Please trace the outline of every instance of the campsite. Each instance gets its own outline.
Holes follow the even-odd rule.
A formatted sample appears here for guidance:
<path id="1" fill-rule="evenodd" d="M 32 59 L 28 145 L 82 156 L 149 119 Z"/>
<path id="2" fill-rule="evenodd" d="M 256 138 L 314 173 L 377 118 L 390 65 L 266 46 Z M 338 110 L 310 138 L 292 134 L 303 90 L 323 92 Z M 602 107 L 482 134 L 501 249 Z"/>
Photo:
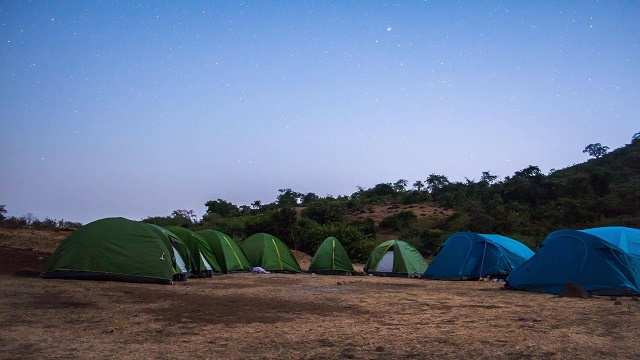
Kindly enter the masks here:
<path id="1" fill-rule="evenodd" d="M 3 291 L 0 303 L 0 342 L 2 359 L 61 358 L 88 358 L 231 359 L 250 358 L 273 359 L 401 359 L 424 358 L 638 358 L 640 354 L 636 341 L 637 329 L 640 325 L 640 301 L 635 297 L 596 296 L 585 299 L 502 289 L 503 283 L 487 281 L 442 281 L 394 277 L 313 275 L 309 274 L 261 274 L 237 273 L 177 281 L 172 285 L 145 284 L 107 281 L 47 280 L 38 277 L 45 262 L 68 232 L 24 229 L 0 229 L 0 281 Z M 311 260 L 309 256 L 294 251 L 302 269 L 307 269 Z"/>

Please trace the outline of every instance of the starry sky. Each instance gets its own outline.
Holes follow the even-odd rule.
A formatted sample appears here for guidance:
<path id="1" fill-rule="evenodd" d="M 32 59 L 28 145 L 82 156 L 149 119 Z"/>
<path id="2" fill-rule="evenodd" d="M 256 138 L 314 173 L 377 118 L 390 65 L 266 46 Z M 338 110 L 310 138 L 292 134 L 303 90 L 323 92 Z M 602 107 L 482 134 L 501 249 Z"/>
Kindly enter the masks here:
<path id="1" fill-rule="evenodd" d="M 202 216 L 206 201 L 220 198 L 238 205 L 274 202 L 281 188 L 324 196 L 350 195 L 361 187 L 407 179 L 410 185 L 436 172 L 454 181 L 478 180 L 484 170 L 502 178 L 533 164 L 546 172 L 586 161 L 585 145 L 598 142 L 613 149 L 626 145 L 640 128 L 640 2 L 636 1 L 322 1 L 166 1 L 0 1 L 0 204 L 5 204 L 9 216 L 32 215 L 86 223 L 110 215 L 138 220 L 151 216 L 166 216 L 176 209 L 191 209 Z"/>

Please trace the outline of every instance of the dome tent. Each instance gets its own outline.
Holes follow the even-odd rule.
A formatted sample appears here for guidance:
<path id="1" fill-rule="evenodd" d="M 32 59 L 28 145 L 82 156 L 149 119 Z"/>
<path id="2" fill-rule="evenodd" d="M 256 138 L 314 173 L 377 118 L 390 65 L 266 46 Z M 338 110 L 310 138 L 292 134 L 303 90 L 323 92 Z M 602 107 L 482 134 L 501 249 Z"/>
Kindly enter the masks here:
<path id="1" fill-rule="evenodd" d="M 167 247 L 173 251 L 172 258 L 172 263 L 177 274 L 174 276 L 174 280 L 183 280 L 191 276 L 192 276 L 191 257 L 189 250 L 182 240 L 177 236 L 169 231 L 155 224 L 145 224 L 151 227 L 151 230 L 155 232 L 159 237 L 163 239 Z"/>
<path id="2" fill-rule="evenodd" d="M 338 239 L 334 237 L 329 237 L 324 240 L 315 253 L 309 266 L 309 272 L 312 272 L 320 274 L 348 274 L 355 271 L 346 251 Z"/>
<path id="3" fill-rule="evenodd" d="M 42 278 L 109 280 L 135 282 L 141 282 L 171 284 L 175 272 L 172 262 L 172 256 L 173 252 L 149 225 L 122 218 L 106 218 L 92 222 L 81 227 L 61 242 L 52 255 L 42 274 Z"/>
<path id="4" fill-rule="evenodd" d="M 466 280 L 492 276 L 504 276 L 531 257 L 535 253 L 523 244 L 513 239 L 499 235 L 479 234 L 471 232 L 459 232 L 452 235 L 445 241 L 437 255 L 429 265 L 424 274 L 426 278 L 441 280 Z"/>
<path id="5" fill-rule="evenodd" d="M 267 271 L 280 272 L 301 272 L 301 268 L 289 248 L 279 239 L 272 235 L 264 233 L 257 233 L 245 239 L 241 246 L 247 258 L 252 266 L 257 267 L 261 267 Z"/>
<path id="6" fill-rule="evenodd" d="M 640 294 L 640 230 L 623 227 L 602 227 L 583 230 L 557 230 L 548 235 L 534 256 L 510 273 L 506 280 L 509 288 L 548 293 L 560 293 L 568 282 L 575 283 L 590 293 L 598 295 L 617 295 Z"/>
<path id="7" fill-rule="evenodd" d="M 400 240 L 389 240 L 378 245 L 371 253 L 364 267 L 364 272 L 372 275 L 389 276 L 422 276 L 428 266 L 421 254 L 412 245 Z"/>
<path id="8" fill-rule="evenodd" d="M 212 249 L 206 241 L 198 234 L 188 229 L 177 226 L 166 226 L 165 228 L 182 239 L 189 249 L 191 254 L 192 266 L 194 276 L 210 276 L 214 273 L 221 273 L 222 271 L 221 267 L 218 263 Z"/>
<path id="9" fill-rule="evenodd" d="M 196 233 L 201 236 L 209 245 L 213 251 L 217 261 L 221 267 L 223 273 L 227 273 L 251 270 L 251 265 L 239 245 L 227 235 L 221 232 L 214 230 L 201 230 Z"/>

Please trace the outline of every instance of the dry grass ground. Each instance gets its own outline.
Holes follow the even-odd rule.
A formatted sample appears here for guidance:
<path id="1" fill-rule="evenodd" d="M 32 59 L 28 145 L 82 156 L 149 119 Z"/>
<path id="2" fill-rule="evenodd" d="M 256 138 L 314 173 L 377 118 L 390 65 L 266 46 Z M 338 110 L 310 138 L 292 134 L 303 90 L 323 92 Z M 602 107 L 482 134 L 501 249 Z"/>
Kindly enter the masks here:
<path id="1" fill-rule="evenodd" d="M 321 276 L 276 274 L 237 274 L 216 276 L 210 279 L 193 279 L 170 286 L 160 285 L 70 280 L 43 280 L 35 277 L 48 257 L 46 252 L 3 246 L 0 251 L 0 359 L 58 358 L 99 359 L 155 358 L 160 359 L 355 359 L 468 358 L 583 358 L 640 358 L 637 338 L 640 325 L 640 302 L 621 297 L 617 303 L 608 297 L 585 299 L 560 298 L 550 295 L 501 290 L 498 282 L 446 282 L 399 278 Z M 30 244 L 29 249 L 43 249 L 47 246 Z"/>

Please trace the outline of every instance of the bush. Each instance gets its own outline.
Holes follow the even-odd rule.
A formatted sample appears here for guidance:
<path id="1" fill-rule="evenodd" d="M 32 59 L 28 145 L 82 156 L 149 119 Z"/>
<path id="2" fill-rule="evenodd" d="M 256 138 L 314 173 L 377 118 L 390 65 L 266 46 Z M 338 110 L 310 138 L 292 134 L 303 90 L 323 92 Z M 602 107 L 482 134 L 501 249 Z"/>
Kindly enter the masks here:
<path id="1" fill-rule="evenodd" d="M 2 224 L 5 228 L 10 229 L 14 229 L 23 228 L 27 227 L 28 224 L 26 218 L 22 217 L 18 218 L 14 217 L 12 217 L 5 219 Z"/>
<path id="2" fill-rule="evenodd" d="M 379 226 L 382 228 L 391 229 L 398 231 L 407 226 L 417 221 L 417 216 L 411 211 L 402 211 L 393 215 L 386 217 L 381 221 Z"/>

